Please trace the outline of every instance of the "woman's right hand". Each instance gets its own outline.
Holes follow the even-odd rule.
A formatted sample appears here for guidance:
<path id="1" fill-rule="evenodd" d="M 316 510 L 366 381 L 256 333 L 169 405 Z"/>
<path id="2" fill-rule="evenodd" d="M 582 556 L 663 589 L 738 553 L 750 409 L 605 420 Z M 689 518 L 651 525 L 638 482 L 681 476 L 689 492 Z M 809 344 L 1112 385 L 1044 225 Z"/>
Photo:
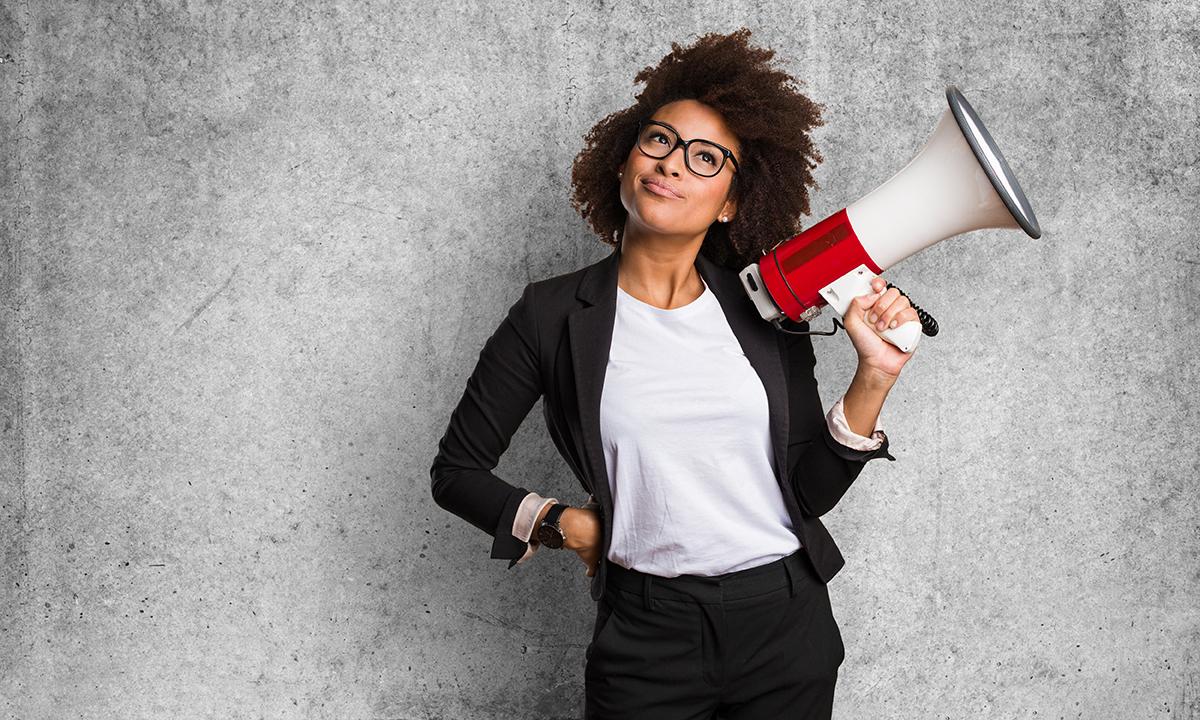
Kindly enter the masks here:
<path id="1" fill-rule="evenodd" d="M 576 507 L 572 506 L 563 511 L 558 521 L 566 537 L 563 548 L 575 551 L 587 569 L 586 576 L 593 577 L 597 570 L 601 552 L 602 526 L 600 516 L 597 510 L 586 507 Z"/>

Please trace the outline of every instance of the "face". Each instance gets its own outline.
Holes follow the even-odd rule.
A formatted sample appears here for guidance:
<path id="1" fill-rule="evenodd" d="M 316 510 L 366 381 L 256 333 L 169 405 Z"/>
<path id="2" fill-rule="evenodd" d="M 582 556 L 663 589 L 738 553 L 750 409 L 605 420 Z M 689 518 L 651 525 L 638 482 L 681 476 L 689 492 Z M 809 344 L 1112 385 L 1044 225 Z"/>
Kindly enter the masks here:
<path id="1" fill-rule="evenodd" d="M 736 202 L 729 196 L 735 170 L 732 162 L 727 160 L 719 173 L 711 178 L 697 175 L 686 167 L 683 147 L 678 147 L 665 158 L 652 158 L 643 153 L 635 143 L 625 161 L 619 166 L 620 198 L 628 214 L 625 234 L 672 236 L 691 240 L 705 235 L 710 225 L 726 215 L 731 221 L 736 212 Z M 740 144 L 717 111 L 702 103 L 691 99 L 675 101 L 662 106 L 647 119 L 663 122 L 675 129 L 683 141 L 697 138 L 712 141 L 730 150 L 739 163 L 742 159 Z M 647 185 L 650 180 L 674 189 L 677 194 L 659 193 Z"/>

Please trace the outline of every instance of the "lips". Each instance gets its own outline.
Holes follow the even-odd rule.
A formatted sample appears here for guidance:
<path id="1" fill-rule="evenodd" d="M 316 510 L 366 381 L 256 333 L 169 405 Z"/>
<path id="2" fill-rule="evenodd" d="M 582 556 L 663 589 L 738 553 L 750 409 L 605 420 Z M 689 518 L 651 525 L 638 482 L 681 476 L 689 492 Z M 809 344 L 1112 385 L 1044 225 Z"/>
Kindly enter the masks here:
<path id="1" fill-rule="evenodd" d="M 651 179 L 646 179 L 641 182 L 651 192 L 658 195 L 677 199 L 682 198 L 682 194 L 669 185 L 663 182 Z"/>

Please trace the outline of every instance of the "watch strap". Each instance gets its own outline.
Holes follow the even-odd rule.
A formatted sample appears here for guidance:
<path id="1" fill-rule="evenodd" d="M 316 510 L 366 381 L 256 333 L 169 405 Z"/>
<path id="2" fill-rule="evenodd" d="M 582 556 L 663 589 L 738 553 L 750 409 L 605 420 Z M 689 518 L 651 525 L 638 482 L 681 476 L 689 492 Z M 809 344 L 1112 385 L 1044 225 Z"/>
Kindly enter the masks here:
<path id="1" fill-rule="evenodd" d="M 557 528 L 559 519 L 562 514 L 570 505 L 555 502 L 547 512 L 542 524 L 547 524 L 552 525 Z"/>

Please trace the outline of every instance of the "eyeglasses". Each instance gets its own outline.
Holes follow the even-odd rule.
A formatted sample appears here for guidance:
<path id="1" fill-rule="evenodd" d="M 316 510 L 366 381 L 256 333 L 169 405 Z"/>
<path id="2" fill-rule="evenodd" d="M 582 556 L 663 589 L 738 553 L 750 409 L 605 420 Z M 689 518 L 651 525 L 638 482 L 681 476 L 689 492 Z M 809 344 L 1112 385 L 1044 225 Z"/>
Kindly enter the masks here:
<path id="1" fill-rule="evenodd" d="M 679 146 L 683 146 L 686 167 L 695 174 L 704 177 L 713 177 L 720 173 L 727 159 L 731 160 L 735 171 L 740 172 L 737 161 L 730 150 L 714 142 L 701 139 L 682 140 L 676 130 L 669 125 L 658 121 L 644 120 L 638 122 L 638 139 L 637 146 L 641 152 L 650 157 L 660 159 L 667 157 Z"/>

